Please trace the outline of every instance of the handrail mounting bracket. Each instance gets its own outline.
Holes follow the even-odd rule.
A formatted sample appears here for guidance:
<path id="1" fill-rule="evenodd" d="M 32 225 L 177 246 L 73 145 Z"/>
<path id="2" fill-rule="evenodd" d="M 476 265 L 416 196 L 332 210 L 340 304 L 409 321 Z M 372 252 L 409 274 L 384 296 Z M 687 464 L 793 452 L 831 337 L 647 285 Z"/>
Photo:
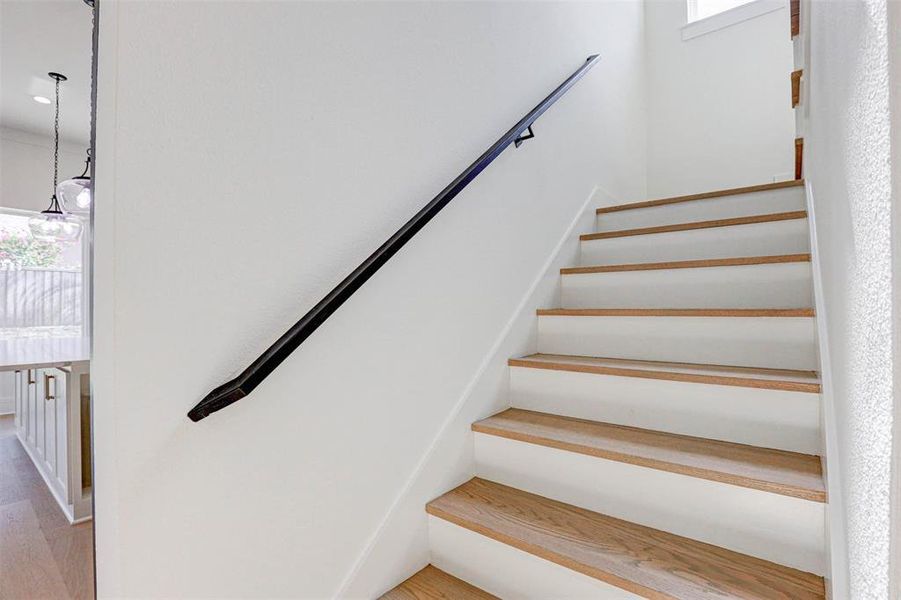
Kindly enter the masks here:
<path id="1" fill-rule="evenodd" d="M 514 144 L 516 148 L 520 147 L 524 141 L 534 138 L 535 136 L 532 129 L 531 123 L 527 128 L 528 134 L 522 134 L 514 140 Z"/>

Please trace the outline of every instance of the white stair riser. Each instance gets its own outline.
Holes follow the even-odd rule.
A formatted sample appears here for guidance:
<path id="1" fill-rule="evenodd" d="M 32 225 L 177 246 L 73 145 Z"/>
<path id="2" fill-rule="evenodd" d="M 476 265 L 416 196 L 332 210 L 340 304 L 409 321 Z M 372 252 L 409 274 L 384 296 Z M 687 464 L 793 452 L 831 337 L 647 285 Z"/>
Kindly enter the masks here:
<path id="1" fill-rule="evenodd" d="M 679 362 L 787 369 L 817 370 L 814 319 L 809 317 L 634 317 L 539 316 L 538 321 L 538 351 L 542 353 Z"/>
<path id="2" fill-rule="evenodd" d="M 581 262 L 582 266 L 678 261 L 687 260 L 809 253 L 808 227 L 806 218 L 789 220 L 661 233 L 581 241 Z"/>
<path id="3" fill-rule="evenodd" d="M 825 504 L 589 456 L 484 434 L 475 434 L 475 451 L 478 476 L 526 491 L 636 523 L 659 529 L 816 574 L 824 574 Z"/>
<path id="4" fill-rule="evenodd" d="M 431 556 L 431 563 L 442 570 L 506 600 L 528 599 L 541 600 L 584 600 L 589 598 L 600 600 L 635 600 L 641 597 L 588 576 L 433 516 L 429 516 L 429 529 Z"/>
<path id="5" fill-rule="evenodd" d="M 719 198 L 684 202 L 660 206 L 598 214 L 596 226 L 598 232 L 620 230 L 690 222 L 804 210 L 806 205 L 802 186 L 784 189 L 729 196 Z"/>
<path id="6" fill-rule="evenodd" d="M 799 392 L 706 384 L 516 367 L 510 367 L 510 396 L 512 406 L 547 413 L 693 436 L 817 455 L 820 450 L 820 394 Z"/>
<path id="7" fill-rule="evenodd" d="M 647 308 L 793 308 L 813 306 L 810 262 L 756 265 L 654 270 L 562 275 L 562 305 L 566 308 L 612 308 L 616 307 Z"/>

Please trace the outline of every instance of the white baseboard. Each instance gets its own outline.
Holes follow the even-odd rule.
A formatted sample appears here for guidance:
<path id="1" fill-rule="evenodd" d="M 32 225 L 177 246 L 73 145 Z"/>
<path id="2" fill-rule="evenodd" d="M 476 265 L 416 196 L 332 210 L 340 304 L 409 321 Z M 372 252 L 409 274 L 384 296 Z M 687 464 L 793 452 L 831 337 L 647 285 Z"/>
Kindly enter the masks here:
<path id="1" fill-rule="evenodd" d="M 429 447 L 334 595 L 341 598 L 372 598 L 389 589 L 427 564 L 430 558 L 425 504 L 442 493 L 464 482 L 473 475 L 475 467 L 470 426 L 472 422 L 496 413 L 509 405 L 507 397 L 509 378 L 506 362 L 509 357 L 534 352 L 537 347 L 537 329 L 536 308 L 558 305 L 560 293 L 559 268 L 577 263 L 579 249 L 577 232 L 591 231 L 594 224 L 594 204 L 599 203 L 598 196 L 612 197 L 606 190 L 596 187 L 582 205 L 524 295 L 522 299 L 455 405 L 438 431 Z"/>
<path id="2" fill-rule="evenodd" d="M 821 451 L 824 475 L 826 480 L 828 500 L 826 509 L 827 593 L 832 600 L 846 600 L 849 594 L 847 541 L 844 517 L 844 500 L 842 494 L 835 415 L 835 404 L 827 322 L 827 312 L 824 301 L 821 266 L 819 256 L 812 183 L 808 180 L 804 185 L 808 216 L 816 321 L 817 346 L 820 366 L 822 410 L 822 435 L 823 445 Z"/>
<path id="3" fill-rule="evenodd" d="M 80 524 L 85 522 L 92 521 L 93 519 L 93 515 L 88 515 L 71 521 L 71 524 L 74 525 Z"/>

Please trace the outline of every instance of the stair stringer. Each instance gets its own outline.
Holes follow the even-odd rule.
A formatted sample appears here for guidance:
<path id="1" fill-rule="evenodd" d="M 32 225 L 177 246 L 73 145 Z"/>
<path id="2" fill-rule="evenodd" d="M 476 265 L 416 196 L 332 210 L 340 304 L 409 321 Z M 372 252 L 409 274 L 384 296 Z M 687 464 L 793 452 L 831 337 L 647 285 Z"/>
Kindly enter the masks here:
<path id="1" fill-rule="evenodd" d="M 822 283 L 822 273 L 818 245 L 812 185 L 808 179 L 804 187 L 808 220 L 813 282 L 813 298 L 816 315 L 816 346 L 820 368 L 821 390 L 821 456 L 828 497 L 825 519 L 826 557 L 826 589 L 828 597 L 834 600 L 846 600 L 848 587 L 848 566 L 847 541 L 844 516 L 844 499 L 842 495 L 841 477 L 836 426 L 835 401 L 826 313 Z"/>
<path id="2" fill-rule="evenodd" d="M 459 399 L 435 435 L 431 444 L 354 563 L 335 595 L 340 598 L 370 598 L 378 596 L 424 567 L 430 560 L 428 517 L 422 508 L 430 501 L 475 476 L 475 465 L 472 423 L 509 407 L 509 370 L 507 363 L 510 356 L 523 356 L 537 351 L 538 322 L 535 315 L 538 308 L 560 305 L 562 287 L 559 269 L 579 262 L 580 254 L 579 234 L 593 232 L 595 222 L 595 207 L 616 204 L 621 200 L 597 185 L 583 203 L 536 277 Z"/>

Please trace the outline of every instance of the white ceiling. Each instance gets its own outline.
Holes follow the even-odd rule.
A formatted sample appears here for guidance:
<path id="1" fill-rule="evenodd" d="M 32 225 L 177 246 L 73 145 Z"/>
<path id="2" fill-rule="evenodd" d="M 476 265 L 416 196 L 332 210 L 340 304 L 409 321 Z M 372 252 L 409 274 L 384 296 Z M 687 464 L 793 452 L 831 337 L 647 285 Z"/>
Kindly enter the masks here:
<path id="1" fill-rule="evenodd" d="M 90 136 L 90 80 L 92 45 L 92 10 L 81 0 L 0 0 L 0 126 L 51 136 L 53 131 L 53 105 L 38 104 L 31 97 L 38 95 L 53 99 L 54 83 L 46 74 L 52 70 L 68 76 L 68 81 L 62 83 L 60 90 L 60 134 L 62 139 L 87 146 Z"/>

